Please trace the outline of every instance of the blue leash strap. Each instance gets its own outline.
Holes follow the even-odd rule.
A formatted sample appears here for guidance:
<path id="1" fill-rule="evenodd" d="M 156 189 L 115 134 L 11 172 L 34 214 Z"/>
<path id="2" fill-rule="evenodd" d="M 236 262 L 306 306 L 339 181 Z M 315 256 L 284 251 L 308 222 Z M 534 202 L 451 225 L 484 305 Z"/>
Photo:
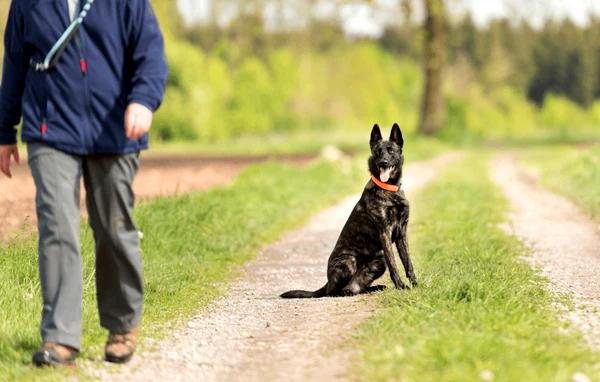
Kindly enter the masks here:
<path id="1" fill-rule="evenodd" d="M 88 14 L 94 1 L 95 0 L 87 0 L 77 18 L 75 18 L 53 46 L 42 63 L 37 63 L 31 60 L 30 64 L 33 69 L 40 72 L 45 72 L 52 68 L 57 64 L 64 52 L 67 46 L 79 30 L 85 18 Z"/>

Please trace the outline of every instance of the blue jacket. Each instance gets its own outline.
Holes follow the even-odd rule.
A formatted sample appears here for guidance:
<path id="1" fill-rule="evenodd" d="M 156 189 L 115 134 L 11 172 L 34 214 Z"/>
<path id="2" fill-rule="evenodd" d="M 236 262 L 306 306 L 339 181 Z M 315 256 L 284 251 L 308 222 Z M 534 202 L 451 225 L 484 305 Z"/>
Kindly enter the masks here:
<path id="1" fill-rule="evenodd" d="M 5 35 L 5 52 L 2 82 L 0 88 L 0 144 L 16 143 L 16 127 L 23 115 L 22 140 L 28 142 L 43 142 L 65 152 L 82 155 L 108 153 L 118 154 L 135 152 L 148 147 L 147 135 L 137 141 L 128 140 L 124 130 L 124 113 L 127 105 L 133 102 L 143 104 L 154 112 L 162 102 L 168 73 L 162 35 L 156 18 L 148 0 L 96 0 L 81 27 L 79 45 L 74 38 L 69 44 L 57 65 L 47 72 L 36 72 L 30 66 L 31 57 L 37 62 L 42 62 L 45 56 L 70 23 L 67 0 L 12 0 Z M 80 59 L 84 60 L 86 68 L 81 65 Z"/>

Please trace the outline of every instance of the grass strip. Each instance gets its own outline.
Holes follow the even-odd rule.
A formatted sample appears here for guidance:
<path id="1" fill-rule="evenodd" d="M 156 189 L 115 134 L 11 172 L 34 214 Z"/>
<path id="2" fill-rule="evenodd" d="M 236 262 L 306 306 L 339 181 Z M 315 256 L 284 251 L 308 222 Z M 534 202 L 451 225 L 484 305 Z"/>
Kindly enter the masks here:
<path id="1" fill-rule="evenodd" d="M 592 380 L 600 380 L 599 354 L 589 350 L 579 334 L 559 319 L 555 299 L 545 288 L 547 282 L 522 259 L 526 251 L 516 238 L 507 235 L 497 226 L 506 220 L 507 204 L 486 175 L 485 157 L 476 156 L 454 165 L 413 201 L 413 215 L 410 233 L 416 272 L 421 286 L 411 291 L 388 290 L 378 299 L 382 309 L 360 327 L 355 341 L 360 350 L 354 373 L 358 380 L 385 381 L 570 381 L 576 372 L 582 372 Z"/>
<path id="2" fill-rule="evenodd" d="M 570 146 L 560 146 L 540 148 L 529 151 L 524 157 L 525 162 L 539 169 L 541 182 L 546 187 L 570 199 L 596 220 L 600 220 L 600 146 L 596 145 L 588 148 L 581 148 Z"/>
<path id="3" fill-rule="evenodd" d="M 273 163 L 254 166 L 246 170 L 230 185 L 207 192 L 159 199 L 140 205 L 135 212 L 136 222 L 145 235 L 142 244 L 146 293 L 143 323 L 145 336 L 159 337 L 175 324 L 192 315 L 224 291 L 226 282 L 241 264 L 250 259 L 262 245 L 273 240 L 285 230 L 301 224 L 312 214 L 347 194 L 359 191 L 367 178 L 365 167 L 345 160 L 337 163 L 320 162 L 301 168 Z M 38 331 L 41 308 L 41 298 L 37 264 L 37 245 L 34 237 L 0 247 L 0 375 L 2 380 L 61 380 L 74 372 L 62 370 L 36 370 L 30 366 L 31 353 L 41 344 Z M 102 356 L 106 333 L 99 325 L 95 297 L 93 240 L 89 229 L 83 228 L 82 253 L 84 265 L 84 337 L 81 357 L 85 359 L 97 359 Z"/>
<path id="4" fill-rule="evenodd" d="M 366 156 L 369 150 L 368 142 L 370 127 L 362 131 L 345 130 L 323 131 L 312 131 L 287 134 L 271 134 L 263 136 L 249 137 L 241 137 L 224 141 L 193 141 L 158 143 L 153 145 L 149 155 L 162 155 L 166 154 L 185 155 L 194 153 L 203 155 L 228 156 L 275 155 L 292 155 L 317 154 L 327 147 L 333 146 L 348 152 L 355 153 L 359 156 Z M 404 140 L 411 146 L 407 148 L 407 160 L 413 160 L 427 159 L 448 150 L 452 145 L 434 138 L 418 137 L 407 135 Z M 387 126 L 383 128 L 385 134 L 390 133 Z"/>

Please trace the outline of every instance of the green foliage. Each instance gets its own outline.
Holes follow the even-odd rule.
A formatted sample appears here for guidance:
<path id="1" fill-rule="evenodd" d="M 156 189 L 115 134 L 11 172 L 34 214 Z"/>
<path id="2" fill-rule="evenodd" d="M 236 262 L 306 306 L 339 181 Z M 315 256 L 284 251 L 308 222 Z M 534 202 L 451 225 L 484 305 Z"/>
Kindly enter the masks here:
<path id="1" fill-rule="evenodd" d="M 159 337 L 180 320 L 188 318 L 222 292 L 223 285 L 241 264 L 251 258 L 264 243 L 272 240 L 291 226 L 300 224 L 313 213 L 348 193 L 357 192 L 365 180 L 364 169 L 347 162 L 328 163 L 320 162 L 301 168 L 272 163 L 252 167 L 243 172 L 232 185 L 207 192 L 154 200 L 138 207 L 135 212 L 136 223 L 144 233 L 142 244 L 145 279 L 144 336 Z M 0 293 L 0 374 L 3 380 L 62 380 L 72 372 L 65 370 L 37 370 L 30 366 L 31 353 L 40 345 L 39 326 L 41 298 L 37 264 L 37 243 L 34 237 L 0 246 L 0 279 L 4 281 Z M 89 228 L 83 228 L 82 248 L 84 267 L 84 337 L 81 358 L 94 363 L 101 356 L 106 333 L 99 325 L 95 301 L 93 240 Z"/>
<path id="2" fill-rule="evenodd" d="M 328 128 L 340 127 L 364 129 L 376 121 L 386 125 L 396 121 L 408 130 L 413 129 L 416 121 L 416 107 L 421 81 L 420 71 L 414 63 L 406 61 L 398 61 L 389 55 L 377 49 L 375 45 L 370 43 L 361 43 L 348 48 L 340 49 L 324 54 L 305 53 L 302 55 L 299 93 L 295 98 L 294 104 L 299 106 L 299 118 L 312 114 L 313 116 L 305 119 L 305 124 L 320 119 L 330 122 Z"/>
<path id="3" fill-rule="evenodd" d="M 541 119 L 544 126 L 559 132 L 566 134 L 568 130 L 577 129 L 592 129 L 596 123 L 593 109 L 588 110 L 584 110 L 578 107 L 575 103 L 564 97 L 551 95 L 546 97 L 541 112 Z"/>
<path id="4" fill-rule="evenodd" d="M 227 125 L 232 135 L 237 135 L 242 133 L 257 134 L 268 132 L 272 130 L 276 112 L 279 107 L 278 103 L 285 101 L 277 97 L 273 83 L 265 67 L 261 62 L 254 58 L 249 58 L 242 63 L 238 71 L 234 73 L 233 82 L 233 92 L 226 105 L 226 115 L 224 116 L 228 121 Z"/>
<path id="5" fill-rule="evenodd" d="M 152 131 L 154 137 L 160 140 L 186 140 L 209 137 L 214 138 L 227 137 L 232 134 L 226 128 L 225 107 L 228 97 L 232 92 L 233 82 L 226 66 L 220 59 L 203 54 L 200 50 L 188 43 L 177 39 L 167 40 L 166 52 L 170 70 L 169 84 L 163 105 L 156 114 L 155 124 Z"/>
<path id="6" fill-rule="evenodd" d="M 600 45 L 595 44 L 590 35 L 594 33 L 600 26 L 594 23 L 585 30 L 578 28 L 572 22 L 566 21 L 561 23 L 551 23 L 538 33 L 537 42 L 533 50 L 533 57 L 535 72 L 529 85 L 528 92 L 530 98 L 539 104 L 543 103 L 545 95 L 550 92 L 564 95 L 583 106 L 589 106 L 593 99 L 595 91 L 597 73 L 596 72 L 596 57 L 594 50 L 599 49 Z"/>
<path id="7" fill-rule="evenodd" d="M 420 70 L 413 60 L 399 60 L 378 48 L 374 41 L 347 45 L 338 27 L 318 22 L 312 23 L 306 32 L 307 37 L 313 37 L 305 41 L 299 31 L 297 40 L 290 34 L 266 34 L 260 20 L 253 13 L 243 14 L 226 29 L 220 29 L 213 26 L 189 29 L 183 33 L 172 15 L 173 6 L 163 0 L 155 0 L 153 4 L 165 30 L 166 46 L 171 75 L 164 103 L 157 114 L 152 133 L 155 138 L 162 141 L 200 139 L 204 141 L 222 141 L 246 135 L 262 135 L 274 133 L 295 133 L 304 130 L 366 129 L 375 121 L 385 125 L 398 121 L 408 133 L 416 124 L 421 78 Z"/>
<path id="8" fill-rule="evenodd" d="M 374 41 L 348 40 L 336 22 L 313 20 L 302 28 L 268 32 L 254 2 L 225 28 L 213 23 L 200 27 L 185 27 L 181 20 L 174 0 L 151 0 L 165 36 L 166 51 L 171 73 L 164 103 L 156 115 L 152 133 L 154 141 L 192 141 L 213 142 L 236 139 L 242 136 L 278 134 L 328 130 L 349 132 L 367 129 L 374 121 L 385 125 L 398 121 L 406 132 L 414 132 L 419 116 L 423 78 L 419 61 L 423 36 L 419 26 L 412 24 L 408 15 L 413 11 L 410 2 L 402 2 L 405 21 L 387 29 L 381 39 Z M 539 30 L 502 20 L 493 21 L 484 28 L 477 27 L 469 16 L 451 25 L 448 42 L 449 67 L 446 73 L 445 94 L 449 109 L 446 130 L 439 135 L 453 141 L 475 141 L 549 136 L 554 139 L 569 139 L 574 136 L 598 136 L 600 105 L 593 100 L 600 95 L 600 19 L 592 19 L 586 28 L 579 27 L 567 21 L 549 23 Z M 0 19 L 6 16 L 8 2 L 0 3 Z M 536 103 L 537 108 L 528 103 L 529 98 Z"/>
<path id="9" fill-rule="evenodd" d="M 529 136 L 539 131 L 538 112 L 525 98 L 511 87 L 500 87 L 487 93 L 479 86 L 472 85 L 467 89 L 463 89 L 462 96 L 452 96 L 447 97 L 448 107 L 448 119 L 446 128 L 440 135 L 454 141 L 470 141 L 474 140 L 514 138 Z"/>
<path id="10" fill-rule="evenodd" d="M 593 103 L 587 110 L 565 97 L 548 94 L 540 108 L 529 102 L 524 94 L 509 86 L 499 86 L 487 90 L 475 83 L 456 83 L 451 85 L 447 97 L 448 117 L 445 129 L 441 132 L 440 137 L 457 142 L 467 142 L 487 140 L 508 140 L 515 141 L 540 138 L 560 140 L 578 140 L 590 137 L 597 137 L 599 133 L 598 126 L 600 122 L 600 100 Z"/>
<path id="11" fill-rule="evenodd" d="M 512 23 L 507 19 L 495 20 L 482 28 L 475 27 L 472 18 L 468 16 L 451 26 L 449 49 L 449 56 L 454 64 L 464 56 L 472 66 L 476 75 L 476 81 L 485 87 L 511 85 L 527 95 L 529 99 L 541 106 L 547 94 L 558 94 L 566 97 L 584 107 L 589 106 L 600 93 L 600 59 L 598 53 L 600 49 L 600 19 L 592 18 L 587 26 L 581 27 L 568 20 L 547 22 L 541 29 L 534 29 L 525 23 Z"/>
<path id="12" fill-rule="evenodd" d="M 455 165 L 411 203 L 415 212 L 409 231 L 416 272 L 421 284 L 413 290 L 387 290 L 380 298 L 381 309 L 361 327 L 355 343 L 360 347 L 359 361 L 354 363 L 357 380 L 380 381 L 477 381 L 485 380 L 504 381 L 569 381 L 576 372 L 586 373 L 592 381 L 600 378 L 598 366 L 600 354 L 585 347 L 581 335 L 559 319 L 554 297 L 545 289 L 546 282 L 522 259 L 526 252 L 516 239 L 507 235 L 497 226 L 506 219 L 506 204 L 486 175 L 485 157 L 475 156 Z"/>
<path id="13" fill-rule="evenodd" d="M 329 130 L 351 131 L 368 128 L 374 121 L 386 125 L 398 121 L 407 133 L 414 133 L 419 115 L 422 85 L 422 70 L 415 60 L 420 32 L 409 24 L 388 30 L 380 42 L 347 41 L 333 29 L 319 23 L 310 24 L 305 31 L 267 33 L 254 13 L 242 16 L 226 29 L 214 25 L 191 29 L 177 36 L 167 34 L 167 49 L 172 75 L 165 103 L 157 115 L 153 136 L 162 140 L 200 140 L 204 142 L 226 141 L 252 135 L 259 136 Z M 552 25 L 538 33 L 525 25 L 515 26 L 505 21 L 492 22 L 487 29 L 479 29 L 467 18 L 452 29 L 449 44 L 451 66 L 447 74 L 446 98 L 449 110 L 446 128 L 439 136 L 452 141 L 467 142 L 486 140 L 516 140 L 544 137 L 559 139 L 597 135 L 598 107 L 593 104 L 587 110 L 564 97 L 570 97 L 582 104 L 588 104 L 594 88 L 589 57 L 581 60 L 576 49 L 571 54 L 571 65 L 585 65 L 569 77 L 564 77 L 568 59 L 555 58 L 556 67 L 546 63 L 543 69 L 538 68 L 532 52 L 560 49 L 555 40 L 545 43 L 546 35 L 552 36 Z M 544 86 L 539 108 L 528 102 L 528 87 L 541 75 L 560 79 L 562 86 Z M 580 30 L 562 27 L 561 32 L 580 45 L 592 43 L 590 37 Z M 553 95 L 550 91 L 563 92 L 566 96 Z M 322 41 L 312 37 L 324 33 Z M 565 90 L 567 82 L 571 84 L 570 93 Z M 183 35 L 196 45 L 185 42 Z"/>
<path id="14" fill-rule="evenodd" d="M 157 114 L 153 131 L 154 137 L 160 140 L 184 140 L 188 139 L 221 140 L 244 135 L 262 135 L 273 132 L 293 132 L 302 130 L 346 128 L 353 129 L 364 129 L 376 121 L 385 125 L 398 121 L 408 132 L 416 123 L 421 76 L 419 69 L 413 62 L 395 59 L 371 43 L 364 43 L 328 52 L 305 52 L 290 48 L 269 52 L 264 60 L 251 56 L 245 58 L 235 65 L 226 61 L 230 51 L 236 49 L 235 45 L 222 44 L 214 53 L 204 53 L 188 43 L 177 40 L 168 40 L 167 52 L 171 73 L 165 102 Z"/>
<path id="15" fill-rule="evenodd" d="M 4 58 L 4 44 L 2 43 L 4 40 L 3 36 L 4 26 L 8 17 L 10 2 L 6 0 L 2 0 L 4 1 L 0 1 L 0 57 Z M 0 73 L 2 73 L 3 63 L 4 59 L 0 59 Z"/>

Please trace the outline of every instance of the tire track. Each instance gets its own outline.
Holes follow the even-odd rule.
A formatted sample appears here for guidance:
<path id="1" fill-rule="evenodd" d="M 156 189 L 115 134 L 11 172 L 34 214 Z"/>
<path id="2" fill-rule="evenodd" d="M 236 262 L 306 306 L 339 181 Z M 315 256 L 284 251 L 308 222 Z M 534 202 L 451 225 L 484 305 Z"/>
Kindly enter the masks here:
<path id="1" fill-rule="evenodd" d="M 600 227 L 598 223 L 591 220 L 569 201 L 538 186 L 534 175 L 518 165 L 514 156 L 501 155 L 494 158 L 492 165 L 493 178 L 510 202 L 510 223 L 506 229 L 521 239 L 531 250 L 531 254 L 527 259 L 549 278 L 551 290 L 556 293 L 571 295 L 575 304 L 574 310 L 564 309 L 565 317 L 582 332 L 591 346 L 600 349 Z"/>

